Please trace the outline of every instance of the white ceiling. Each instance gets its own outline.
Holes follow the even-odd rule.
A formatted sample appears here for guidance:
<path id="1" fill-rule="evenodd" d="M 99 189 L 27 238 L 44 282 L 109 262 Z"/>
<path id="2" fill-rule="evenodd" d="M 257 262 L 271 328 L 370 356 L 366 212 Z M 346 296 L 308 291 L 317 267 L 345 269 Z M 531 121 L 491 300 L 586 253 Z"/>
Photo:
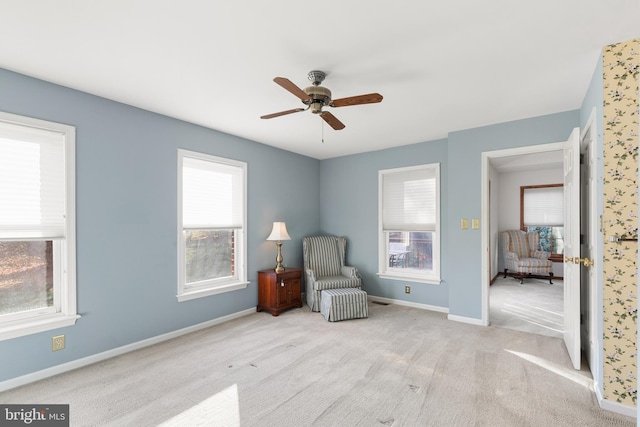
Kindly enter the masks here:
<path id="1" fill-rule="evenodd" d="M 640 36 L 640 0 L 539 0 L 526 3 L 506 0 L 395 1 L 363 0 L 308 2 L 296 0 L 247 1 L 217 0 L 55 0 L 0 0 L 0 67 L 42 79 L 315 158 L 321 159 L 444 138 L 448 132 L 580 108 L 602 46 Z M 316 68 L 328 73 L 324 84 L 339 98 L 375 92 L 384 95 L 383 103 L 328 109 L 347 126 L 336 132 L 309 111 L 261 121 L 261 115 L 304 106 L 299 99 L 271 81 L 276 76 L 286 77 L 302 88 L 309 85 L 306 73 Z"/>

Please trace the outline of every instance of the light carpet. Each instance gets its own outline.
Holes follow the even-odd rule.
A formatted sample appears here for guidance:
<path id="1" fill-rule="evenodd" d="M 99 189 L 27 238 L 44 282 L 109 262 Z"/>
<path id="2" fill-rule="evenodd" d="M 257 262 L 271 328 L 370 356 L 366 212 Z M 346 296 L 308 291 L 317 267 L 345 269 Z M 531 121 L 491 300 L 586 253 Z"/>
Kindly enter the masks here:
<path id="1" fill-rule="evenodd" d="M 564 326 L 563 287 L 563 281 L 554 279 L 552 286 L 547 279 L 525 279 L 522 286 L 517 279 L 510 277 L 504 278 L 500 275 L 490 287 L 490 324 L 496 326 L 555 337 L 562 338 Z"/>
<path id="2" fill-rule="evenodd" d="M 600 409 L 591 390 L 591 381 L 588 371 L 573 371 L 560 339 L 501 328 L 475 326 L 446 320 L 445 314 L 401 306 L 370 303 L 369 318 L 329 323 L 320 314 L 310 312 L 307 306 L 273 317 L 266 313 L 257 313 L 0 394 L 2 403 L 70 403 L 71 426 L 490 426 L 635 426 L 635 420 Z"/>

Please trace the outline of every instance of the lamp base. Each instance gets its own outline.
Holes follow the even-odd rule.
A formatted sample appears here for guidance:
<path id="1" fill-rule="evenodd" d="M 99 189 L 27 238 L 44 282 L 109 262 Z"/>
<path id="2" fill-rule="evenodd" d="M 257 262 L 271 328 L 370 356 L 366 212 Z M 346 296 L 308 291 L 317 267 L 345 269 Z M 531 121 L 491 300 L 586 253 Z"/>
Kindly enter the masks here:
<path id="1" fill-rule="evenodd" d="M 282 256 L 281 251 L 282 243 L 281 241 L 277 241 L 278 252 L 277 253 L 277 257 L 276 259 L 277 263 L 276 267 L 274 271 L 279 274 L 280 273 L 284 273 L 285 269 L 282 264 L 283 259 Z"/>

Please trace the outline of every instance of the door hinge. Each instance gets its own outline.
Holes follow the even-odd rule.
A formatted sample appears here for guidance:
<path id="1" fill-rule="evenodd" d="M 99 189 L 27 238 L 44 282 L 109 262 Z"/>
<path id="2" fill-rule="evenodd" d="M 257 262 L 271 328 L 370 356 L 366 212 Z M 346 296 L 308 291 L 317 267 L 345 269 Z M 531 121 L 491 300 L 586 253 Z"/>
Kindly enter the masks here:
<path id="1" fill-rule="evenodd" d="M 580 244 L 583 245 L 585 244 L 585 236 L 584 234 L 580 234 Z"/>
<path id="2" fill-rule="evenodd" d="M 585 162 L 585 156 L 584 154 L 580 154 L 580 163 L 582 166 Z"/>
<path id="3" fill-rule="evenodd" d="M 584 323 L 584 315 L 582 314 L 580 314 L 580 325 L 583 325 Z"/>

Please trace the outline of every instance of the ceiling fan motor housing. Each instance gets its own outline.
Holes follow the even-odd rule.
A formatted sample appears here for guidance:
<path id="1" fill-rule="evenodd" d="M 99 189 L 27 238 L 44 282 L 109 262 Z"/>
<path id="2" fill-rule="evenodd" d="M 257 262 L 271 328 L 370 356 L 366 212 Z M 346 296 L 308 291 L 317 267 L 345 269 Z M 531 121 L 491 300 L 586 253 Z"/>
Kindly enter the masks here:
<path id="1" fill-rule="evenodd" d="M 325 87 L 319 86 L 311 86 L 304 89 L 304 92 L 311 97 L 311 99 L 303 102 L 304 104 L 309 105 L 312 113 L 317 114 L 322 113 L 322 107 L 328 105 L 331 101 L 331 91 Z"/>

